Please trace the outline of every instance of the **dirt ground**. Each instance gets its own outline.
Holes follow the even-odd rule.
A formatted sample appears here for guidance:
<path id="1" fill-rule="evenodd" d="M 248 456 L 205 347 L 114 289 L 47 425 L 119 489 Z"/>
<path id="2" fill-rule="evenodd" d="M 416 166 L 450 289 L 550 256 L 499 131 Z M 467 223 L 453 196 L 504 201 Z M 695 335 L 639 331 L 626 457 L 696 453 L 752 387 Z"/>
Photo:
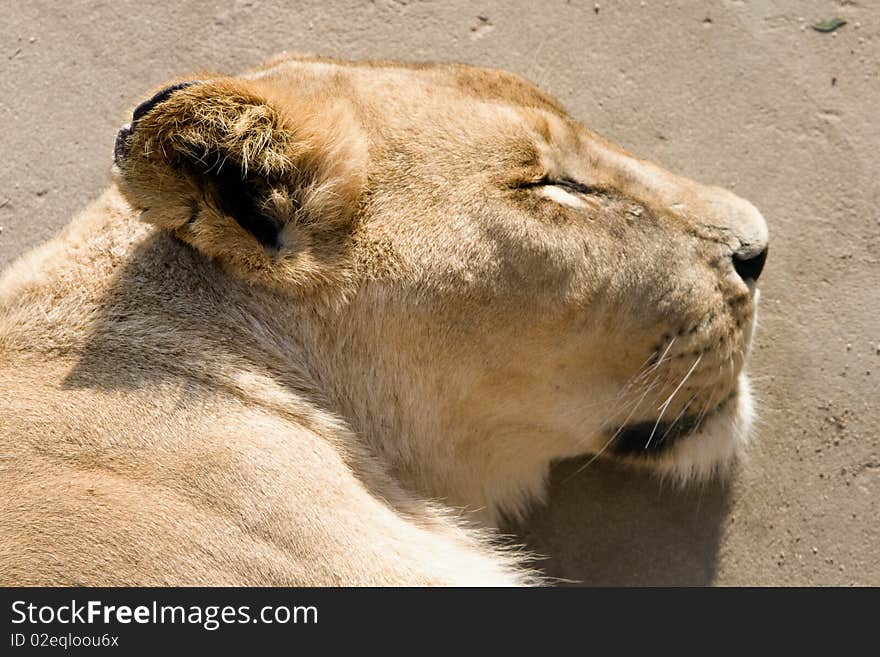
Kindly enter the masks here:
<path id="1" fill-rule="evenodd" d="M 644 474 L 606 464 L 561 463 L 555 470 L 549 503 L 518 531 L 534 549 L 549 556 L 544 565 L 550 574 L 589 584 L 880 585 L 880 180 L 880 3 L 820 1 L 610 2 L 468 2 L 342 1 L 174 3 L 0 0 L 0 266 L 52 235 L 107 184 L 114 136 L 143 91 L 175 74 L 201 69 L 235 72 L 283 49 L 345 57 L 460 61 L 510 69 L 544 86 L 589 126 L 638 154 L 697 180 L 727 186 L 754 202 L 764 212 L 771 229 L 770 257 L 762 281 L 761 326 L 752 360 L 761 418 L 751 457 L 727 486 L 716 482 L 697 490 L 674 491 Z M 819 33 L 810 25 L 838 16 L 848 23 L 833 33 Z"/>

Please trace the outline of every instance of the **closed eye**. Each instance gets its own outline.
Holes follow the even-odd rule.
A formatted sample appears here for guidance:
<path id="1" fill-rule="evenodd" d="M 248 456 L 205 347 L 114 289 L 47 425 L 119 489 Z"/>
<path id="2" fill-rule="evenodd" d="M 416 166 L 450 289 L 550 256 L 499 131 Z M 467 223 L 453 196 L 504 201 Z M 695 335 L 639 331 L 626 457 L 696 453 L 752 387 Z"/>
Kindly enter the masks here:
<path id="1" fill-rule="evenodd" d="M 550 186 L 556 186 L 578 194 L 591 195 L 602 193 L 601 189 L 584 184 L 570 178 L 564 177 L 558 178 L 544 177 L 539 180 L 520 183 L 520 188 L 538 188 Z"/>
<path id="2" fill-rule="evenodd" d="M 520 187 L 527 188 L 533 188 L 546 198 L 563 205 L 576 208 L 585 206 L 583 197 L 601 193 L 600 189 L 588 186 L 569 178 L 554 178 L 546 177 L 536 181 L 524 183 Z"/>
<path id="3" fill-rule="evenodd" d="M 546 184 L 558 186 L 573 192 L 586 195 L 592 195 L 602 192 L 597 188 L 588 186 L 572 179 L 566 178 L 555 179 L 557 180 L 548 179 Z"/>

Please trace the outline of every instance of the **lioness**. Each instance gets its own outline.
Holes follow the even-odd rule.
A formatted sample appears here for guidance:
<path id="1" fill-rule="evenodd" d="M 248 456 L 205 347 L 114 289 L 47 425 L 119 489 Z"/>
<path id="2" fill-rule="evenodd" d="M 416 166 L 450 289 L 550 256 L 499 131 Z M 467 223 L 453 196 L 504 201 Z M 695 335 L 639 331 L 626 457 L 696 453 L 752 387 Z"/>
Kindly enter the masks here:
<path id="1" fill-rule="evenodd" d="M 515 552 L 496 545 L 490 527 L 540 499 L 551 461 L 584 453 L 623 458 L 685 481 L 727 470 L 746 443 L 752 410 L 744 364 L 754 328 L 758 278 L 767 254 L 767 225 L 752 205 L 728 192 L 682 179 L 624 152 L 574 121 L 556 101 L 514 74 L 465 66 L 349 62 L 284 55 L 240 76 L 204 75 L 177 79 L 138 106 L 116 140 L 114 185 L 52 241 L 19 259 L 0 279 L 0 583 L 27 585 L 271 585 L 525 584 L 539 581 Z"/>

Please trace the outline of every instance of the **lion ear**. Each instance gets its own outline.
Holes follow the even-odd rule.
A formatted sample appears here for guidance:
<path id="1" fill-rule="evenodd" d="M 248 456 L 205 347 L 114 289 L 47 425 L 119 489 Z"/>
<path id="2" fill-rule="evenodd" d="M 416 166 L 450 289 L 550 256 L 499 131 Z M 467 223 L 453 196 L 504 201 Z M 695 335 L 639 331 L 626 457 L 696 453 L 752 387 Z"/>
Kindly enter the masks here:
<path id="1" fill-rule="evenodd" d="M 346 240 L 366 175 L 366 142 L 345 103 L 293 98 L 239 79 L 225 79 L 177 83 L 161 91 L 137 107 L 131 125 L 123 127 L 117 140 L 116 161 L 120 175 L 120 188 L 133 204 L 143 210 L 143 219 L 170 231 L 199 250 L 246 273 L 263 272 L 280 264 L 292 271 L 298 258 L 305 269 L 316 268 Z"/>

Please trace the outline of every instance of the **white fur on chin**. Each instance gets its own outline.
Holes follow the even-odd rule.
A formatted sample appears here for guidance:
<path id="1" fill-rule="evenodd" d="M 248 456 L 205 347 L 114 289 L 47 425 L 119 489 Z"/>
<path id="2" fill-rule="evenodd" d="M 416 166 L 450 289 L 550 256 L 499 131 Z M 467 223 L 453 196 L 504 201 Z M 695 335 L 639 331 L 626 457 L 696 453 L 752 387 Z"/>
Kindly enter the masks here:
<path id="1" fill-rule="evenodd" d="M 749 440 L 755 412 L 753 399 L 748 378 L 744 372 L 739 375 L 737 397 L 709 418 L 698 431 L 678 441 L 663 455 L 654 462 L 653 466 L 663 474 L 683 484 L 695 481 L 705 481 L 717 475 L 725 476 L 729 474 L 734 464 L 744 457 Z"/>

